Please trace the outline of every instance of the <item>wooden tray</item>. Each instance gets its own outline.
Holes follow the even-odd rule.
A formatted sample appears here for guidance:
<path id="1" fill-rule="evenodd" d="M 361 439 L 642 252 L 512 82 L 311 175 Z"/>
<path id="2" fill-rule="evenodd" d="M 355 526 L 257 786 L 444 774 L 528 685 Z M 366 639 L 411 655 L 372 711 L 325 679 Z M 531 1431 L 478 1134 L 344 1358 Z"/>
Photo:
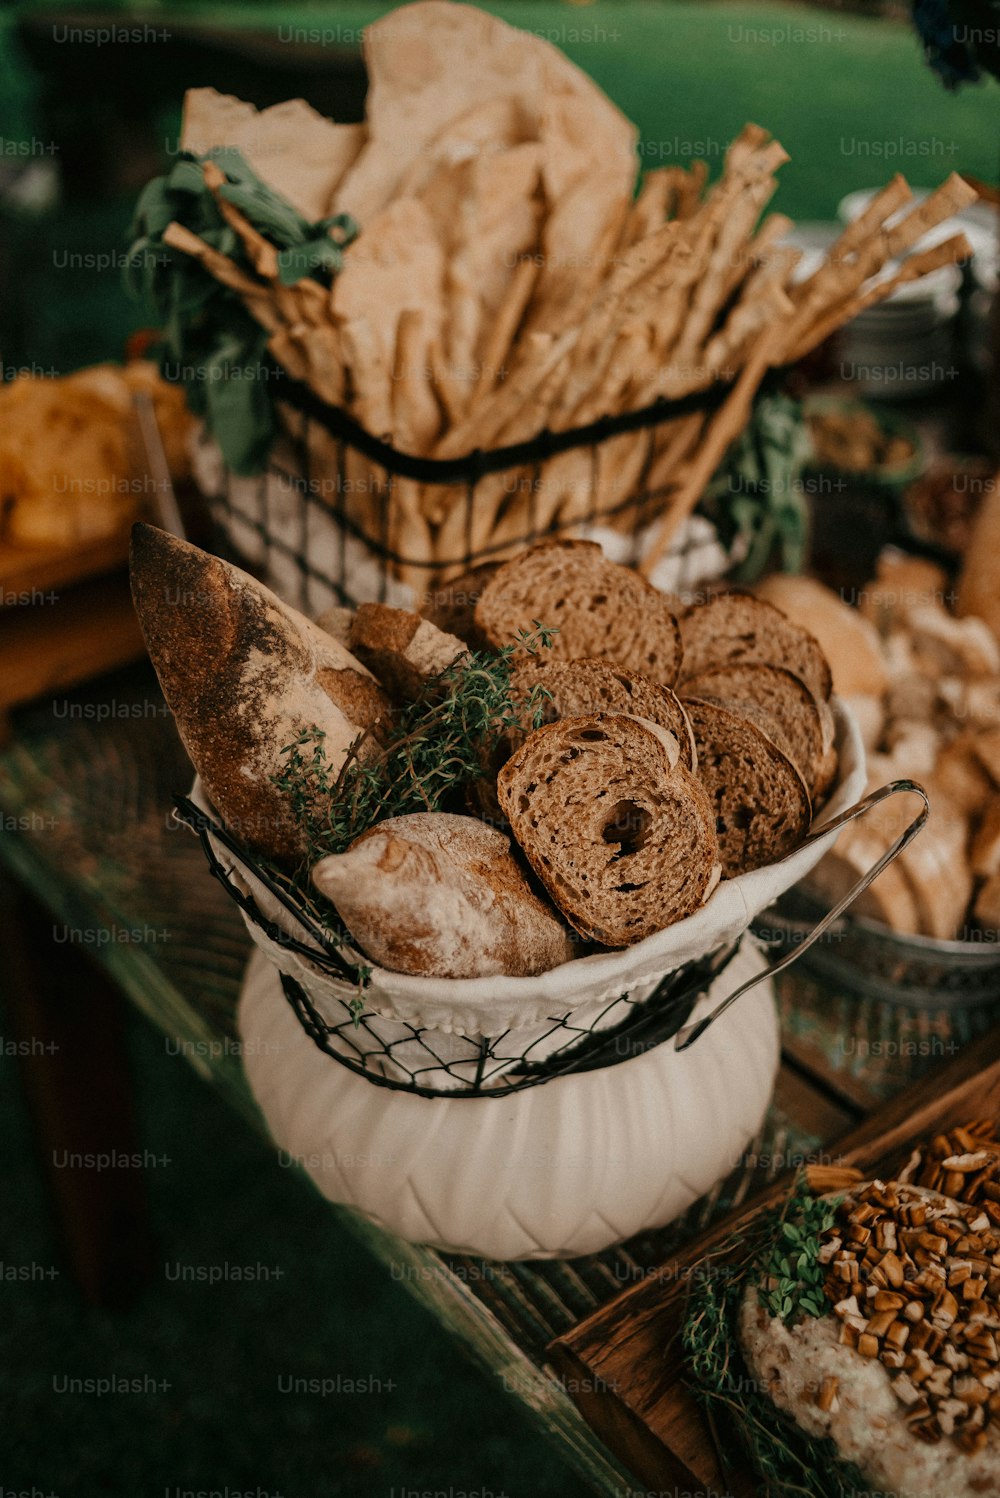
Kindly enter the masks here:
<path id="1" fill-rule="evenodd" d="M 604 1442 L 652 1492 L 751 1498 L 761 1490 L 751 1471 L 739 1461 L 739 1447 L 718 1431 L 735 1468 L 722 1476 L 712 1435 L 685 1381 L 680 1355 L 664 1355 L 680 1330 L 686 1285 L 692 1265 L 786 1193 L 793 1177 L 788 1175 L 691 1242 L 676 1256 L 549 1345 L 549 1357 L 567 1391 Z M 823 1155 L 823 1162 L 854 1165 L 873 1175 L 893 1174 L 904 1165 L 913 1147 L 930 1136 L 975 1118 L 1000 1117 L 1000 1028 L 989 1033 L 941 1071 L 913 1085 Z"/>

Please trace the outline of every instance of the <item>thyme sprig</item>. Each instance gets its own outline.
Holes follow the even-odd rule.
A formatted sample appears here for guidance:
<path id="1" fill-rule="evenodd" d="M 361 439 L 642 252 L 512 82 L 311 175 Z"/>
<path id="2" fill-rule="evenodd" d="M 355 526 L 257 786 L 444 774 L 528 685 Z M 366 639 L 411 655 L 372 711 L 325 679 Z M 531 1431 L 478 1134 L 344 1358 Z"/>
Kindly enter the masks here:
<path id="1" fill-rule="evenodd" d="M 733 1430 L 770 1498 L 862 1498 L 868 1490 L 858 1469 L 843 1461 L 832 1440 L 810 1437 L 777 1408 L 769 1396 L 748 1373 L 738 1343 L 738 1320 L 748 1286 L 756 1285 L 764 1307 L 784 1320 L 818 1314 L 812 1270 L 820 1233 L 832 1222 L 836 1204 L 814 1198 L 802 1179 L 781 1208 L 764 1214 L 747 1228 L 735 1244 L 731 1241 L 696 1267 L 690 1279 L 680 1337 L 693 1392 L 713 1429 Z M 770 1277 L 777 1282 L 772 1290 L 763 1285 Z"/>
<path id="2" fill-rule="evenodd" d="M 547 693 L 537 685 L 520 701 L 510 693 L 514 658 L 524 652 L 535 654 L 550 647 L 555 632 L 534 621 L 534 631 L 520 633 L 515 642 L 495 652 L 481 651 L 463 657 L 430 682 L 417 700 L 405 707 L 380 742 L 378 725 L 359 737 L 336 772 L 326 753 L 324 732 L 316 728 L 307 729 L 282 750 L 286 763 L 273 782 L 288 796 L 292 813 L 303 831 L 306 848 L 302 877 L 320 857 L 343 852 L 358 836 L 379 821 L 409 813 L 441 810 L 458 790 L 484 775 L 494 748 L 504 738 L 542 724 Z"/>

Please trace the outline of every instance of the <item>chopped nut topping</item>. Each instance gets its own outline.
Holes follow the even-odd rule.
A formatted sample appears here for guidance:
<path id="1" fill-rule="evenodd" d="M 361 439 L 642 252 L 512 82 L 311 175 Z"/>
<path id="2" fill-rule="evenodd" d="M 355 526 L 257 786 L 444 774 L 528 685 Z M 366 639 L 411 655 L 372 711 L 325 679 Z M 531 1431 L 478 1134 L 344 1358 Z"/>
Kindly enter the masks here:
<path id="1" fill-rule="evenodd" d="M 886 1367 L 912 1434 L 928 1444 L 951 1438 L 966 1452 L 976 1452 L 1000 1425 L 1000 1153 L 996 1120 L 973 1122 L 940 1135 L 912 1155 L 898 1181 L 852 1182 L 820 1250 L 827 1298 L 840 1322 L 840 1342 Z M 827 1378 L 817 1394 L 817 1405 L 828 1412 L 838 1407 L 837 1380 Z M 846 1189 L 842 1179 L 832 1184 L 838 1167 L 827 1167 L 827 1179 L 811 1183 L 818 1190 Z"/>

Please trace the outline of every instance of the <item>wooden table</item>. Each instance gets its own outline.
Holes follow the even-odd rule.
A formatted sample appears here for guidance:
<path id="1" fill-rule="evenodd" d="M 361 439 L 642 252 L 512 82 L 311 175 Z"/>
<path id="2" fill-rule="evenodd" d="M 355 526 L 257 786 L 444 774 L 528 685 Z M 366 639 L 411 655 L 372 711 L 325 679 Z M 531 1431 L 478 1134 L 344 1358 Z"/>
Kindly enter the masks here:
<path id="1" fill-rule="evenodd" d="M 189 789 L 191 772 L 151 671 L 142 665 L 61 699 L 18 712 L 12 742 L 0 758 L 0 859 L 11 877 L 0 905 L 0 948 L 15 1001 L 13 1019 L 28 1035 L 70 1038 L 57 1052 L 26 1057 L 25 1080 L 37 1127 L 47 1143 L 73 1137 L 76 1148 L 123 1147 L 131 1129 L 126 1097 L 119 1083 L 124 1054 L 112 995 L 125 994 L 256 1129 L 264 1128 L 233 1049 L 236 999 L 250 944 L 236 909 L 209 876 L 197 842 L 171 819 L 172 794 Z M 917 1012 L 830 992 L 795 970 L 780 983 L 785 1052 L 773 1107 L 740 1168 L 677 1224 L 596 1256 L 561 1263 L 489 1264 L 405 1244 L 347 1210 L 331 1208 L 331 1232 L 353 1232 L 521 1403 L 593 1491 L 622 1498 L 636 1483 L 593 1433 L 546 1362 L 547 1345 L 666 1257 L 724 1210 L 860 1122 L 874 1107 L 954 1055 L 999 1018 L 1000 1002 L 973 1010 Z M 67 1197 L 65 1181 L 52 1180 L 53 1194 L 81 1286 L 94 1299 L 112 1299 L 124 1276 L 141 1274 L 147 1246 L 135 1171 L 89 1178 L 90 1191 Z"/>

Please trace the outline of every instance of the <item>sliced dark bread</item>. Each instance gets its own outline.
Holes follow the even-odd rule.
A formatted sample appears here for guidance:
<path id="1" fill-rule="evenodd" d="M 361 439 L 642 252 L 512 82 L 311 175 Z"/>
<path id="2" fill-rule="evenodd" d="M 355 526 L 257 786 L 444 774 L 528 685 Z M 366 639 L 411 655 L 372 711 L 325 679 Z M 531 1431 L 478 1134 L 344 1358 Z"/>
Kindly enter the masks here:
<path id="1" fill-rule="evenodd" d="M 695 768 L 695 744 L 693 731 L 682 704 L 674 691 L 640 672 L 624 668 L 605 660 L 586 658 L 570 661 L 552 659 L 550 651 L 542 651 L 537 656 L 519 660 L 512 674 L 512 695 L 519 700 L 527 700 L 533 688 L 538 688 L 544 723 L 595 712 L 622 713 L 646 719 L 676 736 L 682 762 L 687 769 Z"/>
<path id="2" fill-rule="evenodd" d="M 551 898 L 580 934 L 610 947 L 628 946 L 695 912 L 710 894 L 720 875 L 712 806 L 697 779 L 681 764 L 679 747 L 672 735 L 648 722 L 626 715 L 597 713 L 566 718 L 535 731 L 505 765 L 498 778 L 498 798 L 515 837 Z"/>
<path id="3" fill-rule="evenodd" d="M 784 668 L 759 662 L 741 662 L 707 668 L 685 682 L 684 691 L 689 696 L 728 699 L 746 709 L 764 710 L 777 730 L 777 742 L 794 761 L 805 779 L 813 802 L 828 787 L 830 774 L 827 737 L 820 706 L 812 693 L 799 676 Z M 830 717 L 828 706 L 824 703 L 825 714 Z"/>
<path id="4" fill-rule="evenodd" d="M 534 546 L 506 562 L 486 584 L 475 608 L 475 623 L 489 643 L 498 648 L 513 643 L 521 631 L 532 632 L 536 622 L 555 631 L 550 654 L 564 660 L 601 657 L 672 687 L 676 681 L 681 664 L 681 642 L 679 626 L 666 598 L 631 569 L 608 561 L 597 544 L 581 541 L 552 541 Z"/>
<path id="5" fill-rule="evenodd" d="M 799 676 L 816 698 L 827 701 L 833 688 L 830 667 L 820 646 L 813 636 L 787 618 L 779 609 L 749 594 L 730 592 L 717 595 L 692 607 L 679 619 L 684 653 L 682 681 L 696 678 L 711 667 L 746 662 L 760 662 L 784 668 Z"/>
<path id="6" fill-rule="evenodd" d="M 685 699 L 685 707 L 692 724 L 697 745 L 698 775 L 714 809 L 724 877 L 733 877 L 779 859 L 799 843 L 811 824 L 811 806 L 806 783 L 792 760 L 762 728 L 742 713 L 738 704 L 694 698 Z"/>

